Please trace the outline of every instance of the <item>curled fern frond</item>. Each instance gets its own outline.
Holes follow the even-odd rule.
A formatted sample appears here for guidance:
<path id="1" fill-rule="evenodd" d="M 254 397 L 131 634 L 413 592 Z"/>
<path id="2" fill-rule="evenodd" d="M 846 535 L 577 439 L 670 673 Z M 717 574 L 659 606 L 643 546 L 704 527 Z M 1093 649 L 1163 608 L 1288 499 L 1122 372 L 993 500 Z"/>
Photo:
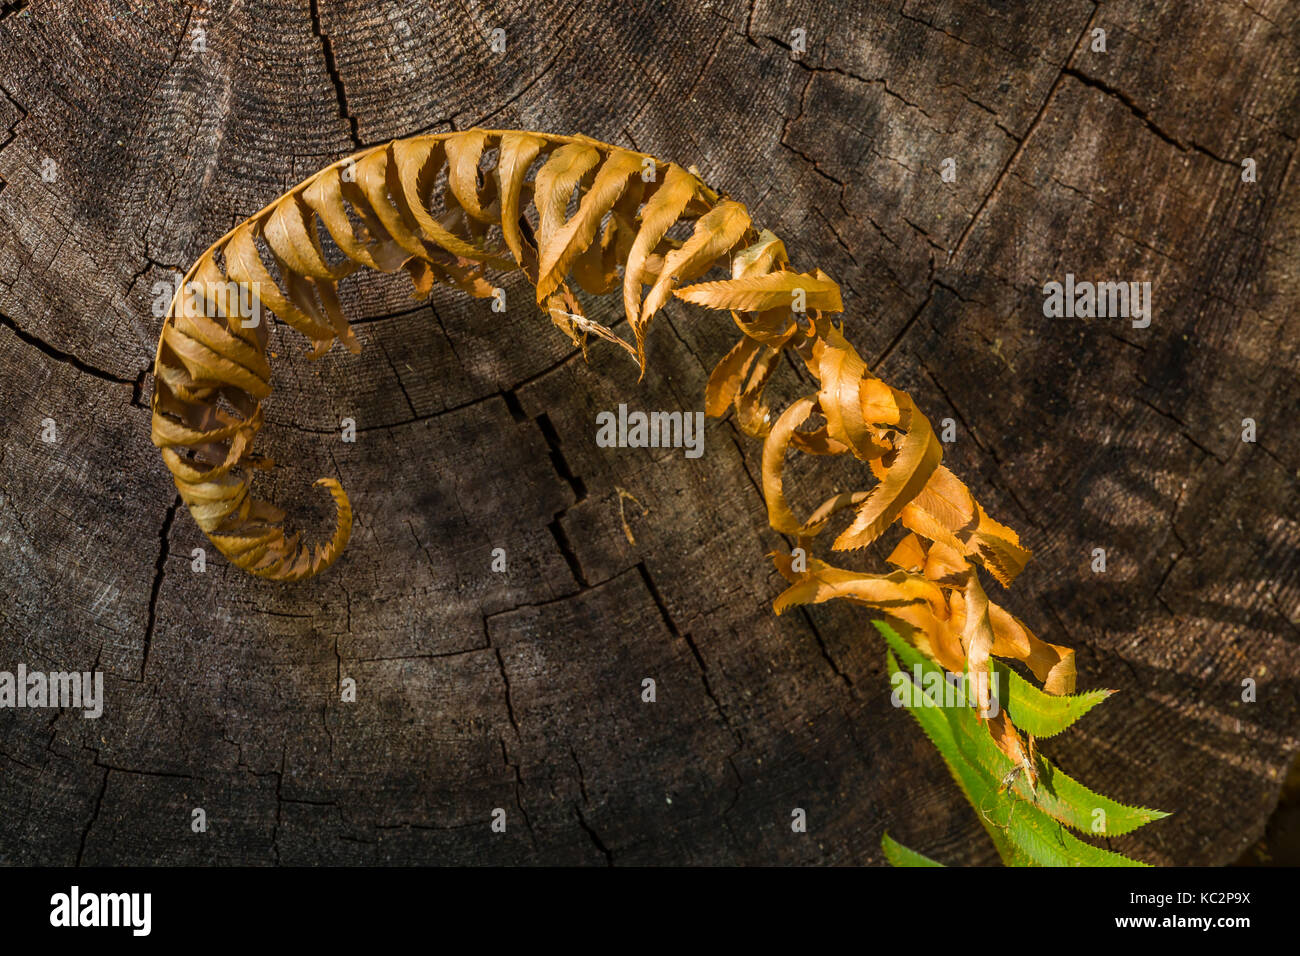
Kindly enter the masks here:
<path id="1" fill-rule="evenodd" d="M 320 478 L 336 502 L 337 526 L 331 539 L 313 548 L 286 530 L 286 513 L 251 493 L 255 472 L 271 465 L 251 454 L 270 388 L 267 312 L 306 336 L 318 357 L 336 341 L 360 351 L 339 303 L 338 282 L 360 268 L 406 273 L 418 298 L 441 282 L 480 298 L 494 295 L 493 273 L 515 269 L 526 276 L 544 313 L 584 351 L 592 335 L 625 349 L 645 372 L 645 335 L 653 317 L 672 298 L 730 314 L 742 337 L 715 367 L 706 387 L 705 410 L 716 417 L 734 408 L 740 428 L 763 443 L 763 488 L 772 527 L 797 542 L 793 553 L 772 555 L 789 588 L 776 600 L 776 610 L 838 598 L 872 607 L 900 628 L 925 656 L 953 672 L 988 672 L 992 656 L 1022 661 L 1052 696 L 1072 694 L 1075 678 L 1073 650 L 1045 642 L 986 597 L 978 568 L 1008 586 L 1031 557 L 1014 531 L 989 517 L 964 484 L 941 464 L 942 448 L 925 416 L 908 395 L 877 378 L 825 313 L 843 310 L 839 286 L 821 270 L 794 271 L 780 239 L 754 226 L 744 205 L 718 194 L 690 171 L 647 155 L 579 136 L 474 129 L 398 140 L 363 151 L 321 170 L 221 237 L 192 265 L 165 318 L 156 359 L 152 435 L 189 511 L 217 548 L 238 568 L 282 582 L 316 575 L 336 561 L 349 539 L 352 515 L 348 497 L 334 478 Z M 877 481 L 870 489 L 838 494 L 800 518 L 787 500 L 782 473 L 791 449 L 814 455 L 850 455 L 867 465 Z M 810 556 L 811 546 L 844 510 L 851 512 L 829 549 L 859 552 L 899 523 L 906 533 L 889 556 L 894 571 L 878 575 L 842 568 Z M 762 396 L 784 353 L 807 368 L 818 388 L 774 416 Z M 584 315 L 573 285 L 592 295 L 621 295 L 632 341 Z M 1029 766 L 1025 743 L 1006 715 L 981 720 L 985 736 L 1008 760 Z M 1057 708 L 1025 695 L 1016 707 L 1039 732 L 1061 716 Z M 812 430 L 799 428 L 815 415 L 823 422 Z M 705 280 L 717 268 L 727 277 Z"/>

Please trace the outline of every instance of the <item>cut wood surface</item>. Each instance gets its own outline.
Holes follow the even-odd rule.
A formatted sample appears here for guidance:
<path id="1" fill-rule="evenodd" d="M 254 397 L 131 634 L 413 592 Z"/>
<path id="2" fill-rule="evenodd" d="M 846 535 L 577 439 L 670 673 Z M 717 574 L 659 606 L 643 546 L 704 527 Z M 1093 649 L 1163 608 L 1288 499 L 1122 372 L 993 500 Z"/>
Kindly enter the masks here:
<path id="1" fill-rule="evenodd" d="M 225 232 L 313 172 L 363 147 L 414 134 L 484 126 L 583 134 L 690 166 L 783 239 L 798 270 L 824 269 L 844 290 L 846 336 L 886 381 L 909 392 L 934 425 L 953 419 L 944 461 L 1036 555 L 1013 589 L 990 594 L 1047 640 L 1077 649 L 1080 688 L 1120 692 L 1043 748 L 1058 766 L 1102 794 L 1175 814 L 1105 845 L 1153 864 L 1226 864 L 1261 837 L 1300 739 L 1300 178 L 1293 163 L 1300 126 L 1300 10 L 1282 2 L 1001 4 L 453 3 L 307 0 L 206 4 L 21 1 L 0 10 L 0 670 L 103 671 L 105 713 L 0 708 L 0 863 L 173 863 L 882 863 L 881 833 L 945 863 L 996 863 L 994 848 L 914 720 L 890 703 L 883 648 L 864 609 L 832 605 L 772 614 L 782 582 L 766 555 L 786 542 L 769 530 L 758 480 L 760 448 L 728 419 L 710 419 L 701 459 L 674 449 L 598 448 L 598 411 L 702 409 L 706 376 L 737 336 L 725 317 L 673 301 L 650 327 L 646 380 L 619 349 L 593 342 L 588 363 L 536 308 L 521 275 L 506 282 L 507 312 L 447 288 L 417 303 L 402 280 L 369 274 L 344 281 L 344 305 L 364 349 L 308 361 L 297 333 L 274 330 L 275 380 L 258 446 L 278 462 L 257 491 L 325 532 L 333 510 L 314 478 L 336 476 L 351 496 L 357 523 L 345 555 L 323 575 L 297 585 L 261 581 L 228 565 L 193 524 L 148 433 L 159 291 Z M 1044 317 L 1043 284 L 1084 280 L 1151 282 L 1152 322 Z M 863 484 L 864 465 L 792 460 L 806 504 Z M 618 296 L 589 313 L 627 336 Z M 802 393 L 789 368 L 769 389 L 781 405 Z M 808 833 L 791 832 L 794 809 L 807 811 Z M 507 571 L 490 571 L 493 548 L 506 550 Z"/>

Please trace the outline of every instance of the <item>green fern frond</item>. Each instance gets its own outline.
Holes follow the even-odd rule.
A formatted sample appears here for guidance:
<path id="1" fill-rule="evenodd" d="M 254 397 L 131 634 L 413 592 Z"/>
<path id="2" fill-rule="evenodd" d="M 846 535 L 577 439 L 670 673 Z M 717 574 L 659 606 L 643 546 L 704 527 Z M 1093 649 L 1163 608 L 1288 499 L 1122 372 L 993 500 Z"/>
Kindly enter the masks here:
<path id="1" fill-rule="evenodd" d="M 993 841 L 1006 865 L 1078 866 L 1140 866 L 1145 865 L 1077 838 L 1067 827 L 1086 833 L 1122 834 L 1168 814 L 1152 810 L 1127 806 L 1092 792 L 1040 757 L 1035 761 L 1040 780 L 1032 790 L 1027 776 L 1000 750 L 963 693 L 954 697 L 925 689 L 943 687 L 944 671 L 899 637 L 887 624 L 874 622 L 888 643 L 887 661 L 896 701 L 907 708 L 938 750 Z M 1083 707 L 1075 703 L 1056 712 L 1037 704 L 1035 712 L 1059 723 L 1067 715 L 1066 725 L 1099 702 L 1097 698 Z M 885 854 L 896 865 L 916 865 L 915 861 L 899 864 L 891 857 L 892 847 Z M 911 674 L 922 674 L 923 685 L 913 680 Z M 1021 700 L 1033 700 L 1022 689 Z"/>

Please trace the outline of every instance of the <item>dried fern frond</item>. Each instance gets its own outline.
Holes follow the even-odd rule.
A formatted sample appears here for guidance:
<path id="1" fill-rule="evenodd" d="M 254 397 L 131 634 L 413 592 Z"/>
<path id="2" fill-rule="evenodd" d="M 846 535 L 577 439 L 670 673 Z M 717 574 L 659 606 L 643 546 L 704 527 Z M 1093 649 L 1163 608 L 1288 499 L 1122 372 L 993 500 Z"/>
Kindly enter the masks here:
<path id="1" fill-rule="evenodd" d="M 823 271 L 793 271 L 781 240 L 754 227 L 744 206 L 720 195 L 680 166 L 580 136 L 479 129 L 403 139 L 366 150 L 321 170 L 222 237 L 192 266 L 165 319 L 155 366 L 153 436 L 192 515 L 217 548 L 241 569 L 278 581 L 314 576 L 337 560 L 351 533 L 351 506 L 337 480 L 321 478 L 337 504 L 337 528 L 330 541 L 312 548 L 285 531 L 285 513 L 250 493 L 255 470 L 267 464 L 250 457 L 271 380 L 266 354 L 268 322 L 250 323 L 231 302 L 273 314 L 308 338 L 316 357 L 338 339 L 354 352 L 360 350 L 339 305 L 338 282 L 360 267 L 408 274 L 418 297 L 444 282 L 481 298 L 494 294 L 488 271 L 518 269 L 532 282 L 540 308 L 581 348 L 592 334 L 627 349 L 645 371 L 644 335 L 655 314 L 672 298 L 730 313 L 742 337 L 709 376 L 704 405 L 711 416 L 735 408 L 740 428 L 764 442 L 761 471 L 771 526 L 803 550 L 772 556 L 791 586 L 776 600 L 776 610 L 839 598 L 871 607 L 902 629 L 925 655 L 952 671 L 987 672 L 991 656 L 1022 661 L 1053 695 L 1071 694 L 1075 678 L 1073 650 L 1042 641 L 985 595 L 977 568 L 1009 586 L 1031 556 L 1013 531 L 988 516 L 963 483 L 941 465 L 942 449 L 928 421 L 908 395 L 880 381 L 824 313 L 843 310 L 839 288 Z M 835 495 L 801 520 L 786 501 L 782 475 L 789 450 L 819 455 L 849 454 L 866 463 L 878 482 L 869 489 Z M 909 532 L 888 558 L 897 570 L 875 575 L 833 566 L 810 555 L 813 542 L 845 508 L 854 512 L 830 550 L 860 551 L 897 522 Z M 803 363 L 819 386 L 773 418 L 762 395 L 784 351 Z M 596 296 L 621 292 L 632 342 L 585 316 L 571 283 Z M 982 721 L 999 750 L 1033 776 L 1031 750 L 1007 719 Z M 329 262 L 319 232 L 325 230 L 345 259 Z M 730 277 L 688 285 L 717 267 L 726 267 Z M 818 429 L 799 430 L 813 414 L 825 420 Z M 498 226 L 502 245 L 489 241 Z"/>

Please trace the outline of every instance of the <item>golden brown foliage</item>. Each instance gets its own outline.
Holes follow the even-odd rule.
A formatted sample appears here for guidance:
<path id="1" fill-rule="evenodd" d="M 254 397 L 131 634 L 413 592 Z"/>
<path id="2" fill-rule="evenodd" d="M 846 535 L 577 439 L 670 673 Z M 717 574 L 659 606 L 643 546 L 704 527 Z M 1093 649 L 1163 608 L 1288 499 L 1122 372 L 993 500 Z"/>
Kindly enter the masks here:
<path id="1" fill-rule="evenodd" d="M 403 139 L 364 151 L 318 172 L 217 241 L 191 269 L 164 322 L 155 369 L 153 436 L 193 517 L 219 550 L 238 566 L 261 577 L 290 581 L 316 574 L 337 560 L 351 533 L 351 506 L 337 480 L 321 478 L 336 501 L 338 522 L 334 538 L 313 550 L 285 531 L 285 513 L 249 493 L 255 470 L 270 466 L 250 453 L 262 420 L 261 403 L 270 393 L 266 321 L 252 326 L 233 306 L 232 287 L 309 338 L 319 356 L 338 338 L 354 352 L 360 349 L 339 306 L 337 282 L 360 267 L 408 274 L 420 298 L 441 281 L 481 298 L 493 295 L 490 270 L 522 269 L 552 321 L 584 349 L 591 334 L 627 349 L 644 369 L 646 328 L 670 297 L 729 313 L 743 336 L 712 372 L 705 409 L 715 417 L 734 407 L 739 427 L 763 443 L 763 489 L 772 528 L 796 541 L 793 553 L 772 555 L 790 585 L 775 601 L 776 610 L 840 598 L 871 607 L 904 628 L 918 648 L 950 671 L 983 671 L 991 654 L 1021 660 L 1054 695 L 1074 690 L 1073 651 L 1043 642 L 984 594 L 977 566 L 1008 586 L 1030 558 L 1013 531 L 989 517 L 963 484 L 941 464 L 941 444 L 911 397 L 879 380 L 824 313 L 842 310 L 839 288 L 824 272 L 793 272 L 781 240 L 754 227 L 743 204 L 722 197 L 682 167 L 579 136 L 476 130 Z M 870 490 L 838 494 L 800 518 L 786 500 L 782 471 L 790 449 L 816 455 L 850 455 L 867 464 L 878 481 Z M 907 531 L 888 559 L 896 570 L 880 575 L 839 568 L 811 556 L 813 542 L 845 508 L 853 515 L 831 544 L 831 551 L 855 551 L 871 544 L 896 522 Z M 819 387 L 772 418 L 762 393 L 784 352 L 804 365 Z M 586 318 L 569 282 L 596 296 L 621 290 L 633 342 Z M 988 723 L 1002 751 L 1033 774 L 1027 748 L 1004 713 Z M 724 266 L 731 277 L 681 286 Z M 691 228 L 682 241 L 668 235 L 680 223 Z M 322 228 L 342 257 L 327 255 Z M 799 430 L 814 415 L 821 424 Z"/>

